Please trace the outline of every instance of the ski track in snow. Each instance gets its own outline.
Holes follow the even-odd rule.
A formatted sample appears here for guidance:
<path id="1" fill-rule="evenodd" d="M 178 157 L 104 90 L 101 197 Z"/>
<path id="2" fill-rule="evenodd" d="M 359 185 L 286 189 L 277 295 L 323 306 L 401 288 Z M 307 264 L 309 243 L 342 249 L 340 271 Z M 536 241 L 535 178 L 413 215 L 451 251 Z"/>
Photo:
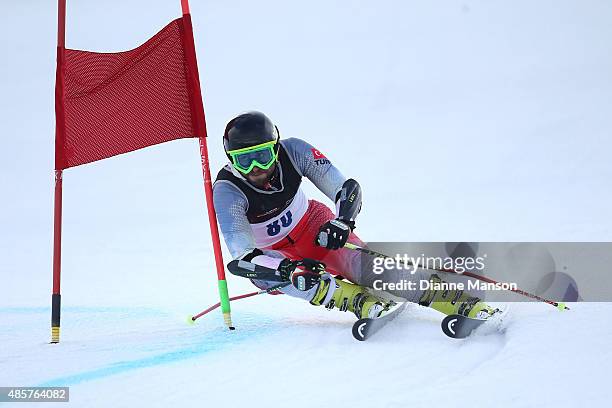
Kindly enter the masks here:
<path id="1" fill-rule="evenodd" d="M 37 386 L 71 386 L 141 369 L 180 362 L 236 345 L 247 340 L 252 341 L 279 328 L 269 317 L 258 315 L 246 315 L 241 319 L 244 330 L 237 331 L 229 337 L 225 327 L 201 322 L 197 332 L 187 325 L 187 316 L 182 327 L 176 325 L 176 319 L 164 312 L 152 309 L 136 308 L 113 308 L 71 307 L 63 310 L 68 319 L 73 321 L 65 326 L 67 331 L 79 330 L 79 340 L 68 337 L 58 345 L 38 344 L 35 348 L 19 349 L 24 345 L 16 343 L 17 349 L 7 359 L 17 367 L 35 366 L 35 361 L 40 358 L 47 359 L 50 366 L 66 368 L 66 357 L 77 362 L 79 369 L 69 373 L 35 380 Z M 19 322 L 30 322 L 44 327 L 50 312 L 49 308 L 21 308 L 0 308 L 4 319 L 0 327 L 3 333 L 14 333 L 19 326 Z M 94 349 L 97 356 L 84 364 L 83 354 L 89 355 Z M 12 381 L 19 381 L 19 371 L 11 373 Z M 11 343 L 6 334 L 4 342 Z M 83 365 L 92 367 L 83 370 Z"/>
<path id="2" fill-rule="evenodd" d="M 200 397 L 211 403 L 222 403 L 229 398 L 239 407 L 247 404 L 267 387 L 280 386 L 273 393 L 280 401 L 290 397 L 293 406 L 311 406 L 313 400 L 279 384 L 290 381 L 295 371 L 319 384 L 323 377 L 340 384 L 359 383 L 359 394 L 374 396 L 390 407 L 423 406 L 434 396 L 439 403 L 484 403 L 491 398 L 515 405 L 528 393 L 531 402 L 544 406 L 561 406 L 575 400 L 575 390 L 589 387 L 582 397 L 595 402 L 603 398 L 599 387 L 605 375 L 600 363 L 612 361 L 607 345 L 612 333 L 610 326 L 588 315 L 595 311 L 611 310 L 610 304 L 574 304 L 569 312 L 562 313 L 540 304 L 513 304 L 513 316 L 503 333 L 477 334 L 465 340 L 448 339 L 440 330 L 441 314 L 412 304 L 394 321 L 366 342 L 358 342 L 349 334 L 353 319 L 350 315 L 313 308 L 313 316 L 299 316 L 295 311 L 311 307 L 287 298 L 265 297 L 256 301 L 257 309 L 270 309 L 270 313 L 254 313 L 235 308 L 236 332 L 227 331 L 216 316 L 207 316 L 191 327 L 175 312 L 134 307 L 118 308 L 66 308 L 62 342 L 56 346 L 45 343 L 49 308 L 3 308 L 0 326 L 4 346 L 0 358 L 3 366 L 12 367 L 0 379 L 4 385 L 71 386 L 71 400 L 83 406 L 130 406 L 138 396 L 147 395 L 148 406 L 165 406 L 169 404 L 194 405 Z M 321 387 L 316 394 L 333 404 L 341 404 L 345 397 L 333 387 Z M 368 407 L 373 400 L 363 399 L 350 405 Z M 240 385 L 242 392 L 227 394 L 227 390 Z M 571 387 L 557 387 L 571 379 Z M 117 394 L 117 387 L 130 391 Z M 29 327 L 39 327 L 36 331 L 27 331 Z M 272 310 L 273 304 L 283 310 Z"/>

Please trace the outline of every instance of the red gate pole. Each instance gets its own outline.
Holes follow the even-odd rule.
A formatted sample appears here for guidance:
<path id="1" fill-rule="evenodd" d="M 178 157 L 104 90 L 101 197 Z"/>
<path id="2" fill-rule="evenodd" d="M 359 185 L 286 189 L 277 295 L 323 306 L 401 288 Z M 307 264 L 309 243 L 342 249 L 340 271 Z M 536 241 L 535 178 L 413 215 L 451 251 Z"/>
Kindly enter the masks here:
<path id="1" fill-rule="evenodd" d="M 53 259 L 53 279 L 52 302 L 51 325 L 51 343 L 58 343 L 60 336 L 60 319 L 61 303 L 60 286 L 61 264 L 61 238 L 62 216 L 62 192 L 63 166 L 64 113 L 64 60 L 65 38 L 65 20 L 66 0 L 58 0 L 58 23 L 56 79 L 55 98 L 56 120 L 55 151 L 55 177 L 54 200 L 54 236 Z"/>
<path id="2" fill-rule="evenodd" d="M 230 330 L 234 329 L 231 319 L 230 301 L 225 273 L 218 228 L 213 201 L 212 183 L 210 174 L 208 154 L 206 139 L 207 135 L 204 111 L 200 85 L 192 26 L 188 0 L 181 0 L 183 19 L 183 42 L 188 69 L 188 76 L 192 118 L 196 135 L 199 139 L 201 159 L 207 208 L 216 266 L 221 308 L 225 324 Z"/>

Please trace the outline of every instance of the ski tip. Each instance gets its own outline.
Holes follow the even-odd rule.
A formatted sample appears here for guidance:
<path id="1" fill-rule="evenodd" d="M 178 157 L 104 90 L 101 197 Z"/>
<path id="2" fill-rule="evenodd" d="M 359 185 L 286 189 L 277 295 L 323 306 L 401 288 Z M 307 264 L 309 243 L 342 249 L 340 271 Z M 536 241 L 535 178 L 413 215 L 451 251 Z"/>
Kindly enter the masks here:
<path id="1" fill-rule="evenodd" d="M 562 302 L 558 302 L 560 303 L 557 303 L 557 309 L 561 311 L 570 310 L 570 308 L 566 306 L 566 304 Z"/>
<path id="2" fill-rule="evenodd" d="M 195 325 L 195 321 L 193 316 L 189 315 L 186 320 L 188 324 L 192 326 Z"/>
<path id="3" fill-rule="evenodd" d="M 364 319 L 361 319 L 354 324 L 352 330 L 353 337 L 357 340 L 361 341 L 365 341 L 367 337 L 367 332 L 368 320 Z"/>
<path id="4" fill-rule="evenodd" d="M 455 327 L 457 325 L 461 318 L 457 315 L 450 315 L 445 317 L 441 323 L 441 326 L 444 333 L 445 334 L 449 337 L 454 338 L 458 338 Z"/>
<path id="5" fill-rule="evenodd" d="M 473 318 L 469 318 L 463 315 L 453 314 L 454 315 L 449 315 L 444 318 L 441 323 L 441 327 L 444 334 L 451 338 L 458 339 L 462 339 L 467 337 L 476 329 L 487 320 Z"/>

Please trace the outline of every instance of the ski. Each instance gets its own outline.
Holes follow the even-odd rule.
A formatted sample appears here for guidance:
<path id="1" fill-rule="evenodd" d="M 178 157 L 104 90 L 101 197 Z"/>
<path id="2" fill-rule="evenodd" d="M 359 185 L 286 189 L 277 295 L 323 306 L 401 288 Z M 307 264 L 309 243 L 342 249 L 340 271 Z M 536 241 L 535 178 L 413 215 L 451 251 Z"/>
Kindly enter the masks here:
<path id="1" fill-rule="evenodd" d="M 474 330 L 482 325 L 485 321 L 485 320 L 469 318 L 463 315 L 453 314 L 455 315 L 450 315 L 444 318 L 441 325 L 444 334 L 452 338 L 461 339 L 469 336 Z"/>
<path id="2" fill-rule="evenodd" d="M 470 318 L 465 316 L 456 314 L 447 316 L 444 318 L 441 324 L 442 331 L 449 337 L 457 339 L 462 339 L 468 337 L 478 329 L 484 325 L 490 328 L 490 331 L 498 331 L 500 332 L 504 330 L 504 322 L 508 316 L 508 309 L 500 310 L 487 319 Z"/>
<path id="3" fill-rule="evenodd" d="M 352 331 L 354 338 L 360 341 L 365 341 L 394 319 L 406 308 L 407 302 L 404 302 L 377 318 L 363 318 L 358 320 L 353 324 Z"/>

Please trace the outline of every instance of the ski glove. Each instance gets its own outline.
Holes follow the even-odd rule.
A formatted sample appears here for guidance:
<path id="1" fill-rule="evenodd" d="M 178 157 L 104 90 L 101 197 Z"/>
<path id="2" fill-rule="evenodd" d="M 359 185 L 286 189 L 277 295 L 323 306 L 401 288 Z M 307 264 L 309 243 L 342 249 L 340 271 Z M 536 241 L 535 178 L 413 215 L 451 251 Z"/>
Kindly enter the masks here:
<path id="1" fill-rule="evenodd" d="M 338 219 L 328 221 L 321 226 L 315 240 L 315 244 L 329 249 L 334 250 L 344 247 L 349 237 L 351 231 L 354 227 L 345 222 Z"/>
<path id="2" fill-rule="evenodd" d="M 317 285 L 325 271 L 325 264 L 321 262 L 312 259 L 306 258 L 302 260 L 298 260 L 294 261 L 290 259 L 286 258 L 279 264 L 278 271 L 280 272 L 282 281 L 290 281 L 293 286 L 302 291 L 306 291 Z"/>

